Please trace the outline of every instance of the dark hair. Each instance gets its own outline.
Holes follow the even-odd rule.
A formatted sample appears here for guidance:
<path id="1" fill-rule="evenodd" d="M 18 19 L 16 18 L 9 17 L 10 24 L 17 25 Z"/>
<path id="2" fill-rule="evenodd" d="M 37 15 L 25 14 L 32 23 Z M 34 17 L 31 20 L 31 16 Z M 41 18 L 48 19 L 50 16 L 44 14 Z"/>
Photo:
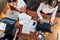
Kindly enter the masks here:
<path id="1" fill-rule="evenodd" d="M 18 0 L 7 0 L 8 3 L 15 2 Z"/>
<path id="2" fill-rule="evenodd" d="M 57 6 L 57 0 L 48 0 L 47 3 L 48 5 L 52 6 L 52 4 L 54 8 L 55 7 Z"/>

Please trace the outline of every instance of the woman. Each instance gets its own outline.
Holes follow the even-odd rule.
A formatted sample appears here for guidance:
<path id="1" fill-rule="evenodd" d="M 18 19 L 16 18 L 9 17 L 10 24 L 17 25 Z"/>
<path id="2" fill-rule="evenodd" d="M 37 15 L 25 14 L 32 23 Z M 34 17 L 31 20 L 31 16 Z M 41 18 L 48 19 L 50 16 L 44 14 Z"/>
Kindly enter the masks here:
<path id="1" fill-rule="evenodd" d="M 6 18 L 7 17 L 11 19 L 17 20 L 18 19 L 18 15 L 17 14 L 24 12 L 26 11 L 26 7 L 27 7 L 24 1 L 22 0 L 7 0 L 7 5 L 8 9 L 6 14 Z M 18 13 L 18 12 L 19 12 L 20 13 Z"/>
<path id="2" fill-rule="evenodd" d="M 46 2 L 42 2 L 38 8 L 37 11 L 38 16 L 40 20 L 39 21 L 36 28 L 37 31 L 43 31 L 46 32 L 46 31 L 51 32 L 50 27 L 51 26 L 53 25 L 53 21 L 54 21 L 57 10 L 58 9 L 57 0 L 49 0 Z M 47 21 L 45 21 L 46 19 Z M 48 16 L 47 17 L 47 15 L 48 15 Z M 48 19 L 49 19 L 50 20 L 48 20 Z M 48 24 L 45 24 L 46 23 Z M 44 27 L 44 25 L 45 25 L 45 26 Z M 43 27 L 40 27 L 41 26 Z M 37 32 L 37 33 L 38 33 L 39 32 Z"/>
<path id="3" fill-rule="evenodd" d="M 37 10 L 37 13 L 40 19 L 40 23 L 43 24 L 44 23 L 44 19 L 42 15 L 40 14 L 43 13 L 48 15 L 49 13 L 51 16 L 50 21 L 50 25 L 53 25 L 53 21 L 54 21 L 57 10 L 58 9 L 57 0 L 49 0 L 46 2 L 42 2 Z"/>
<path id="4" fill-rule="evenodd" d="M 12 34 L 12 32 L 15 28 L 14 29 L 14 25 L 16 21 L 17 19 L 18 21 L 18 15 L 24 12 L 27 12 L 25 11 L 26 9 L 26 5 L 24 1 L 22 0 L 7 0 L 7 5 L 8 9 L 6 13 L 6 17 L 2 20 L 1 21 L 7 24 L 5 32 L 6 36 L 8 36 Z M 16 34 L 17 36 L 17 34 L 19 31 L 20 30 L 16 30 Z M 13 40 L 17 39 L 16 38 L 16 36 L 13 38 Z M 10 39 L 6 39 L 8 40 L 12 40 L 12 39 L 11 37 Z M 3 38 L 2 40 L 4 40 Z M 8 32 L 9 32 L 9 33 L 8 34 Z"/>

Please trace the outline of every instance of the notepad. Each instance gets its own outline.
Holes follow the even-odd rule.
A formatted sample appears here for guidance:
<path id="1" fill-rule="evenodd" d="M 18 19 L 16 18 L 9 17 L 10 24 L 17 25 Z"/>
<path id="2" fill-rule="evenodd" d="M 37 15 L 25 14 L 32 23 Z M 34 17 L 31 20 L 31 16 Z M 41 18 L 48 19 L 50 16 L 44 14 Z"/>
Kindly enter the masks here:
<path id="1" fill-rule="evenodd" d="M 0 23 L 0 30 L 1 30 L 5 31 L 6 25 L 5 23 L 1 22 Z"/>

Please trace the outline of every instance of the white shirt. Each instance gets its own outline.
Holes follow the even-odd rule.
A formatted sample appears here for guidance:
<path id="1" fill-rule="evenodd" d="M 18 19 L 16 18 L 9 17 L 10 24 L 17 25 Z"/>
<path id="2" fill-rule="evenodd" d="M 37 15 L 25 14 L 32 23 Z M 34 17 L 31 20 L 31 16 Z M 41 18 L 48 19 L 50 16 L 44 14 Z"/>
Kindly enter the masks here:
<path id="1" fill-rule="evenodd" d="M 43 18 L 40 12 L 42 10 L 45 14 L 50 13 L 52 13 L 51 18 L 50 20 L 53 21 L 55 17 L 58 7 L 57 5 L 55 8 L 50 9 L 49 7 L 50 6 L 43 3 L 41 3 L 37 10 L 37 13 L 40 19 L 44 19 Z"/>
<path id="2" fill-rule="evenodd" d="M 25 25 L 23 24 L 29 23 L 32 17 L 28 15 L 25 13 L 20 13 L 22 14 L 18 14 L 19 19 L 19 23 Z"/>
<path id="3" fill-rule="evenodd" d="M 22 8 L 25 6 L 27 7 L 26 3 L 22 0 L 16 0 L 18 1 L 17 5 L 17 9 Z"/>

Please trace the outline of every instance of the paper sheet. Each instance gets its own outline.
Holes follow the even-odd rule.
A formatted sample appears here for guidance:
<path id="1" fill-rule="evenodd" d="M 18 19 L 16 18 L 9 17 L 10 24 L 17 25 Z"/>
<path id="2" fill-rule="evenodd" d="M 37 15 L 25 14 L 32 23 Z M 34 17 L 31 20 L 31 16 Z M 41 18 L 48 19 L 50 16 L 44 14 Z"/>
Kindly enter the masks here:
<path id="1" fill-rule="evenodd" d="M 0 22 L 0 30 L 1 30 L 5 31 L 6 25 L 5 23 Z"/>
<path id="2" fill-rule="evenodd" d="M 28 23 L 31 19 L 32 17 L 28 15 L 25 13 L 20 13 L 22 14 L 18 14 L 19 18 L 19 19 L 20 22 L 18 23 L 23 24 Z"/>
<path id="3" fill-rule="evenodd" d="M 22 32 L 23 33 L 30 34 L 30 27 L 27 25 L 23 25 Z"/>
<path id="4" fill-rule="evenodd" d="M 30 22 L 25 24 L 23 24 L 22 33 L 30 34 L 30 32 L 35 32 L 36 25 L 37 24 L 33 25 L 34 24 L 32 23 L 37 21 L 30 20 Z"/>

